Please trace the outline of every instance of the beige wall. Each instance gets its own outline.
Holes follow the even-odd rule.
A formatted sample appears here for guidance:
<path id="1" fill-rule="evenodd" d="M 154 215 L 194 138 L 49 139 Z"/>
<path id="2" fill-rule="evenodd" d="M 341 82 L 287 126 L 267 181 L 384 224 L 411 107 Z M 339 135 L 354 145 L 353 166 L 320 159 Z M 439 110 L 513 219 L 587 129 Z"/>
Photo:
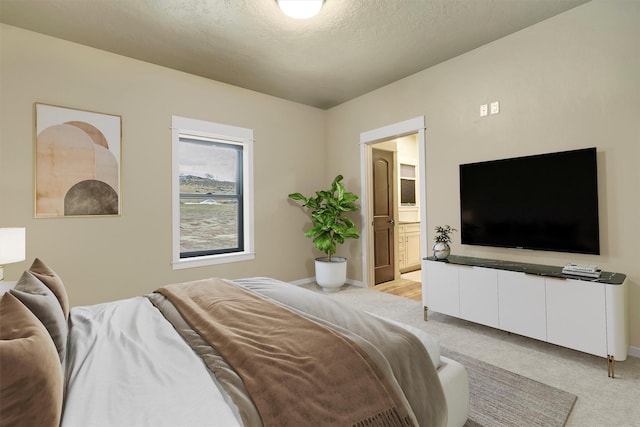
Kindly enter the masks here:
<path id="1" fill-rule="evenodd" d="M 285 196 L 294 191 L 309 193 L 325 178 L 326 150 L 324 143 L 325 112 L 265 95 L 8 26 L 2 24 L 0 31 L 0 226 L 25 226 L 27 230 L 27 261 L 6 266 L 6 280 L 15 280 L 36 255 L 52 266 L 64 280 L 73 305 L 89 304 L 144 294 L 164 284 L 213 276 L 233 278 L 260 275 L 292 280 L 313 276 L 313 246 L 301 231 L 309 219 Z M 256 257 L 253 261 L 175 271 L 171 267 L 171 115 L 177 115 L 255 129 L 255 235 Z M 34 101 L 120 115 L 123 125 L 122 156 L 122 216 L 109 218 L 34 219 L 33 179 Z"/>
<path id="2" fill-rule="evenodd" d="M 139 295 L 164 284 L 210 276 L 237 277 L 260 275 L 292 280 L 313 276 L 311 243 L 301 234 L 308 218 L 285 199 L 293 190 L 308 194 L 340 172 L 349 191 L 360 191 L 359 133 L 424 114 L 427 125 L 427 171 L 426 204 L 430 242 L 434 225 L 449 223 L 459 228 L 457 167 L 460 163 L 594 146 L 598 146 L 602 255 L 589 256 L 462 246 L 454 235 L 453 253 L 558 265 L 573 261 L 598 264 L 605 269 L 627 273 L 630 282 L 631 344 L 640 348 L 640 230 L 637 217 L 640 210 L 640 55 L 640 3 L 632 0 L 595 1 L 378 90 L 326 112 L 0 24 L 0 226 L 27 226 L 27 261 L 6 266 L 7 280 L 15 279 L 36 255 L 54 267 L 65 280 L 73 306 Z M 171 270 L 171 180 L 170 123 L 172 114 L 251 128 L 255 130 L 256 259 L 252 261 L 177 271 Z M 123 119 L 123 214 L 119 218 L 33 219 L 33 102 L 42 102 L 121 115 Z M 350 258 L 348 277 L 362 281 L 360 241 L 350 241 L 340 252 Z M 479 118 L 479 105 L 497 100 L 501 101 L 501 114 Z"/>
<path id="3" fill-rule="evenodd" d="M 432 242 L 434 225 L 450 224 L 459 229 L 458 165 L 462 163 L 596 146 L 598 150 L 601 235 L 601 256 L 596 256 L 461 246 L 458 232 L 454 237 L 453 253 L 474 256 L 539 263 L 560 266 L 572 261 L 599 265 L 606 270 L 627 273 L 630 284 L 630 305 L 631 345 L 640 347 L 640 166 L 640 1 L 600 1 L 596 0 L 524 30 L 334 108 L 328 112 L 327 133 L 330 171 L 353 170 L 359 162 L 359 133 L 422 115 L 426 118 L 426 201 L 428 240 Z M 501 112 L 497 115 L 479 118 L 479 105 L 500 100 Z M 360 259 L 360 243 L 352 242 L 349 246 L 351 259 Z M 361 266 L 353 263 L 350 278 L 362 280 Z M 360 188 L 359 169 L 348 182 L 353 187 Z"/>

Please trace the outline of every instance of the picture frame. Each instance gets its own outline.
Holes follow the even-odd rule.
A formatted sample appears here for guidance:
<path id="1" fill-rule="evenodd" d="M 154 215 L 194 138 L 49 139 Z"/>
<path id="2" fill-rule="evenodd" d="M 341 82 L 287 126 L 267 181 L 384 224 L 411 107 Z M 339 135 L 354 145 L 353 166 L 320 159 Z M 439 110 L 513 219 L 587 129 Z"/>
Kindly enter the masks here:
<path id="1" fill-rule="evenodd" d="M 89 216 L 121 216 L 121 174 L 122 120 L 121 116 L 35 102 L 34 106 L 35 122 L 34 164 L 35 178 L 34 204 L 35 218 L 51 218 Z"/>

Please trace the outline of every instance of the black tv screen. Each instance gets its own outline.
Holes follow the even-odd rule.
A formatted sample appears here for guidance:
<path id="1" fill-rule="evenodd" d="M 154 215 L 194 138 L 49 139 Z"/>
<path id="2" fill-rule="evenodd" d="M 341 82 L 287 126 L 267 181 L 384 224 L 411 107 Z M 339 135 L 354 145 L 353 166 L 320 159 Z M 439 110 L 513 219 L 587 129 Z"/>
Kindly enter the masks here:
<path id="1" fill-rule="evenodd" d="M 600 254 L 596 148 L 576 150 L 460 165 L 461 244 L 591 254 Z"/>

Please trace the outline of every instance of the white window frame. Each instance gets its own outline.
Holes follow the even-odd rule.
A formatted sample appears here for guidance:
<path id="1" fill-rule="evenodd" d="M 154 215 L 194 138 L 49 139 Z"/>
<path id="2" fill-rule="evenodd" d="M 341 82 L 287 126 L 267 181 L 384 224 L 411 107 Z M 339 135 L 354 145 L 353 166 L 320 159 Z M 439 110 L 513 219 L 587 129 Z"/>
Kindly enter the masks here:
<path id="1" fill-rule="evenodd" d="M 254 244 L 254 214 L 253 191 L 253 130 L 244 128 L 177 116 L 172 116 L 172 221 L 173 225 L 172 252 L 172 266 L 173 270 L 250 260 L 255 259 Z M 181 135 L 188 136 L 210 138 L 224 140 L 243 145 L 243 206 L 244 246 L 243 251 L 230 253 L 191 257 L 187 258 L 180 258 L 180 196 L 179 173 L 179 144 Z"/>

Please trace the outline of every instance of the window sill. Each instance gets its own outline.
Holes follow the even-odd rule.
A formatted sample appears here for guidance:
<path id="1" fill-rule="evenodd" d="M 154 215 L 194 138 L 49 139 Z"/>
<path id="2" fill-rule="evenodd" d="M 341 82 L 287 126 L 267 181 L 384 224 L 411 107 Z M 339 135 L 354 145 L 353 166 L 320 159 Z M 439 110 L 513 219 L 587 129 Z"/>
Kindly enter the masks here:
<path id="1" fill-rule="evenodd" d="M 243 253 L 238 253 L 215 255 L 188 258 L 184 258 L 179 260 L 174 260 L 172 264 L 173 270 L 178 270 L 182 269 L 200 267 L 204 266 L 229 263 L 251 260 L 255 259 L 255 253 L 241 252 Z"/>

